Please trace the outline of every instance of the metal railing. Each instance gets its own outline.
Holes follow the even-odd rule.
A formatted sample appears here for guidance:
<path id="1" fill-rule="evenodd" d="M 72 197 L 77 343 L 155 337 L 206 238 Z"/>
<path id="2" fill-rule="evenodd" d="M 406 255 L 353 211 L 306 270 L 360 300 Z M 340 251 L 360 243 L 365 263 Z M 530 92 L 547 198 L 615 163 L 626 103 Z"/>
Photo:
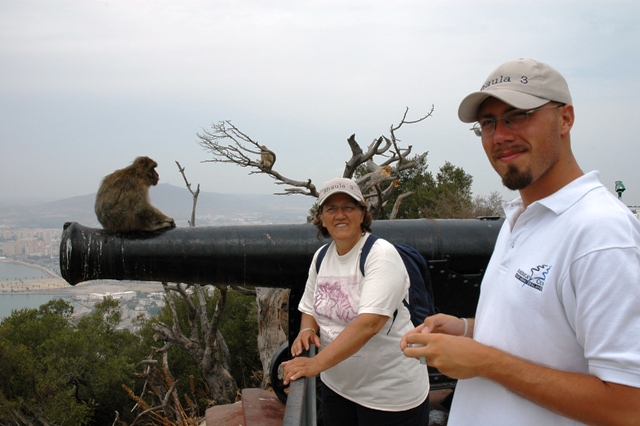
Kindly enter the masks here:
<path id="1" fill-rule="evenodd" d="M 283 422 L 283 426 L 317 426 L 316 390 L 316 377 L 306 377 L 290 382 Z M 305 351 L 301 356 L 313 357 L 316 353 L 316 346 L 311 343 L 309 351 Z"/>

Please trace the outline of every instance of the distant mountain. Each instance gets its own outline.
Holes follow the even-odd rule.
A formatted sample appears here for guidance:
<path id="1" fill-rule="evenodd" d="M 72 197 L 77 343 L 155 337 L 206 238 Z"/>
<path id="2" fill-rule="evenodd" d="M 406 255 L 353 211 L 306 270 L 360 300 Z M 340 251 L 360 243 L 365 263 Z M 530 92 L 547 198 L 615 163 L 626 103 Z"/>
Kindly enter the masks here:
<path id="1" fill-rule="evenodd" d="M 223 194 L 207 192 L 200 192 L 196 208 L 196 226 L 240 224 L 292 223 L 305 223 L 309 208 L 314 204 L 314 198 L 302 196 L 281 196 L 269 194 Z M 24 228 L 61 228 L 65 222 L 77 222 L 89 227 L 100 227 L 94 212 L 95 193 L 41 204 L 21 204 L 9 201 L 0 203 L 0 225 Z M 167 184 L 160 184 L 150 190 L 151 202 L 165 214 L 175 219 L 179 226 L 187 226 L 191 215 L 193 200 L 191 193 L 186 189 Z"/>

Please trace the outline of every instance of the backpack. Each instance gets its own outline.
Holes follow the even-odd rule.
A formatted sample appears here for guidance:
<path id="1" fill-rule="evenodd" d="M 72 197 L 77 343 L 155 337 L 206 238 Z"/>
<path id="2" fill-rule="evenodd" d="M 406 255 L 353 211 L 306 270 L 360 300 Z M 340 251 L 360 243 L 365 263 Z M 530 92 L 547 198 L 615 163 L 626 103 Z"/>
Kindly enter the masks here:
<path id="1" fill-rule="evenodd" d="M 412 323 L 416 326 L 423 324 L 425 318 L 435 314 L 433 293 L 430 276 L 426 262 L 423 256 L 414 248 L 405 244 L 400 243 L 393 244 L 403 261 L 408 274 L 410 283 L 409 292 L 409 301 L 403 299 L 403 303 L 409 311 Z M 371 234 L 363 246 L 359 264 L 362 275 L 365 276 L 364 266 L 368 255 L 374 243 L 379 237 Z M 325 244 L 318 254 L 316 261 L 316 273 L 319 272 L 320 267 L 328 249 L 330 244 Z M 394 322 L 397 315 L 397 309 L 393 317 Z"/>

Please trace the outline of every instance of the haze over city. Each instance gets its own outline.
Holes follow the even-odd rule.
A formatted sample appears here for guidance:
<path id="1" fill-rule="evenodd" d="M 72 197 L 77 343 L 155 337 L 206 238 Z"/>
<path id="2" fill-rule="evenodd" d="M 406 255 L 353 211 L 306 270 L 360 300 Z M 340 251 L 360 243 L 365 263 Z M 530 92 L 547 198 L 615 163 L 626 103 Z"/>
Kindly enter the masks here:
<path id="1" fill-rule="evenodd" d="M 488 1 L 214 1 L 25 1 L 0 3 L 0 201 L 30 198 L 54 200 L 95 193 L 103 176 L 130 164 L 137 155 L 148 155 L 159 163 L 160 182 L 185 186 L 174 161 L 183 165 L 191 182 L 210 192 L 267 194 L 283 190 L 266 176 L 248 174 L 249 170 L 227 164 L 201 163 L 212 157 L 197 144 L 196 133 L 222 120 L 229 120 L 246 134 L 277 153 L 277 171 L 288 177 L 318 184 L 341 174 L 351 151 L 345 141 L 352 133 L 363 148 L 400 121 L 407 107 L 409 120 L 420 118 L 434 106 L 433 116 L 421 123 L 403 127 L 397 136 L 416 153 L 427 151 L 429 168 L 434 174 L 447 160 L 472 175 L 474 196 L 499 191 L 507 200 L 517 195 L 504 189 L 485 157 L 478 138 L 457 117 L 458 103 L 471 91 L 478 90 L 492 70 L 507 60 L 528 56 L 550 64 L 567 78 L 578 118 L 572 132 L 573 150 L 584 171 L 600 170 L 603 183 L 613 192 L 615 181 L 622 180 L 627 189 L 622 198 L 627 205 L 640 205 L 640 158 L 634 114 L 640 107 L 640 84 L 636 75 L 640 65 L 640 3 L 633 1 L 552 1 L 524 2 Z"/>

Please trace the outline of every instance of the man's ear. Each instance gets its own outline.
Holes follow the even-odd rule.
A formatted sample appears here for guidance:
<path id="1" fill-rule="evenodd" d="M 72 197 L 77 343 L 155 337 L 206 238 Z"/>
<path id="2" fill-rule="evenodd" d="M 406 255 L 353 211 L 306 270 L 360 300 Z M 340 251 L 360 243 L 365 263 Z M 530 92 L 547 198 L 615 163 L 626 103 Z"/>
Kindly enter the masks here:
<path id="1" fill-rule="evenodd" d="M 566 136 L 570 131 L 574 123 L 575 119 L 574 110 L 573 105 L 564 105 L 560 110 L 560 117 L 561 121 L 560 124 L 561 128 L 560 131 L 562 136 Z"/>

